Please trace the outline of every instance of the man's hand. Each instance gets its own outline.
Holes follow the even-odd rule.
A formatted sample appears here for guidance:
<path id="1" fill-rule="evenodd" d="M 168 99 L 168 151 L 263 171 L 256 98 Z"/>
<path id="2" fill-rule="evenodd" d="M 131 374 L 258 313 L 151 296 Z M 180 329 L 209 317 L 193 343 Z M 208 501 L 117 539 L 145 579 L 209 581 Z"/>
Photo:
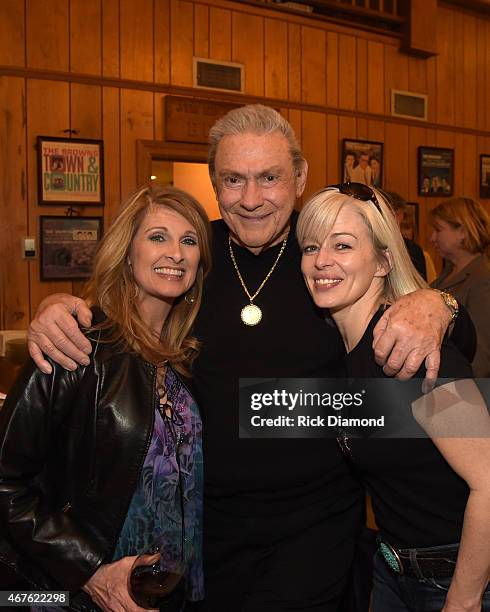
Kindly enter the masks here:
<path id="1" fill-rule="evenodd" d="M 425 380 L 424 391 L 432 388 L 437 377 L 440 363 L 440 348 L 446 331 L 451 321 L 451 314 L 440 295 L 435 291 L 428 289 L 422 289 L 404 296 L 388 309 L 375 327 L 373 345 L 376 362 L 383 367 L 385 374 L 405 380 L 411 378 L 417 371 L 424 361 L 427 370 Z"/>
<path id="2" fill-rule="evenodd" d="M 129 593 L 128 588 L 129 574 L 137 556 L 129 556 L 112 563 L 101 565 L 88 582 L 82 587 L 90 596 L 95 603 L 106 612 L 147 612 L 133 601 Z M 159 554 L 155 555 L 147 555 L 147 564 L 150 565 L 158 560 Z"/>
<path id="3" fill-rule="evenodd" d="M 78 364 L 86 366 L 90 362 L 88 356 L 91 351 L 91 344 L 79 329 L 79 324 L 87 328 L 91 325 L 92 314 L 86 303 L 82 299 L 65 294 L 53 294 L 42 301 L 34 319 L 29 326 L 27 336 L 29 353 L 36 364 L 43 372 L 48 374 L 52 372 L 52 367 L 44 357 L 43 353 L 68 370 L 75 370 Z"/>

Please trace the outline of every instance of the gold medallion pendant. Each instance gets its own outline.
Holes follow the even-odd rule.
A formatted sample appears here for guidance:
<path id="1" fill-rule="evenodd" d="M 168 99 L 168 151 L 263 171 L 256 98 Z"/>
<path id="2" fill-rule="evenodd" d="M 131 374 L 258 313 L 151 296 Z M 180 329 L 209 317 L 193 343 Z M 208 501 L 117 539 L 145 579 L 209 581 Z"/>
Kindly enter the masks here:
<path id="1" fill-rule="evenodd" d="M 241 311 L 241 319 L 243 323 L 249 326 L 255 326 L 261 321 L 262 317 L 262 313 L 261 309 L 257 306 L 253 304 L 246 305 Z"/>
<path id="2" fill-rule="evenodd" d="M 288 231 L 283 239 L 281 248 L 274 263 L 253 295 L 249 291 L 244 281 L 237 264 L 232 247 L 231 235 L 228 236 L 229 254 L 239 280 L 245 293 L 250 301 L 251 303 L 241 309 L 241 319 L 244 324 L 248 326 L 256 326 L 262 319 L 262 312 L 260 308 L 252 303 L 261 291 L 275 269 L 286 247 L 289 231 Z"/>

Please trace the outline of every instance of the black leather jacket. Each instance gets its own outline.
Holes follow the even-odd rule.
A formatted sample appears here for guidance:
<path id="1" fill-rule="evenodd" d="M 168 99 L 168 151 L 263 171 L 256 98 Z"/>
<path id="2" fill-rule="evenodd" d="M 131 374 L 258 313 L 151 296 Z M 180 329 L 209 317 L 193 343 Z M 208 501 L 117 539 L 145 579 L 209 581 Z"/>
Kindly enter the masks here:
<path id="1" fill-rule="evenodd" d="M 45 375 L 29 360 L 0 411 L 0 587 L 6 563 L 37 588 L 78 591 L 102 563 L 110 562 L 151 441 L 154 416 L 153 392 L 155 381 L 155 368 L 134 354 L 116 352 L 106 344 L 94 342 L 90 365 L 69 373 L 53 362 L 53 375 Z"/>

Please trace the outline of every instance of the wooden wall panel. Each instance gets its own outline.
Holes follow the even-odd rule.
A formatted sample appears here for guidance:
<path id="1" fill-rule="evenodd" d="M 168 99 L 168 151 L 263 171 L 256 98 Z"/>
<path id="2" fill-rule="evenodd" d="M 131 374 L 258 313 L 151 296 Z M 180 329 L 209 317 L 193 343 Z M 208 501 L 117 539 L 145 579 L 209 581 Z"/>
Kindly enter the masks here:
<path id="1" fill-rule="evenodd" d="M 334 184 L 340 182 L 342 179 L 339 168 L 340 167 L 339 138 L 339 124 L 337 115 L 327 114 L 327 157 L 326 180 L 327 184 Z"/>
<path id="2" fill-rule="evenodd" d="M 27 13 L 26 17 L 27 29 L 26 33 L 27 65 L 31 68 L 46 69 L 67 71 L 69 66 L 69 22 L 68 18 L 69 12 L 69 0 L 26 0 Z"/>
<path id="3" fill-rule="evenodd" d="M 252 95 L 264 96 L 264 18 L 244 13 L 234 12 L 232 18 L 232 61 L 241 63 L 245 65 L 245 93 Z"/>
<path id="4" fill-rule="evenodd" d="M 352 36 L 339 35 L 339 73 L 341 77 L 339 81 L 339 107 L 345 109 L 354 110 L 357 106 L 357 55 L 356 38 Z M 329 85 L 327 80 L 327 86 Z"/>
<path id="5" fill-rule="evenodd" d="M 459 153 L 459 163 L 463 163 L 463 194 L 478 198 L 479 196 L 476 189 L 479 178 L 479 155 L 477 160 L 476 140 L 476 136 L 469 134 L 463 134 L 463 151 Z"/>
<path id="6" fill-rule="evenodd" d="M 302 112 L 302 145 L 304 153 L 309 165 L 308 178 L 303 200 L 305 201 L 312 194 L 326 185 L 326 117 L 324 113 L 306 112 Z"/>
<path id="7" fill-rule="evenodd" d="M 301 100 L 301 84 L 302 80 L 301 69 L 301 28 L 299 25 L 290 23 L 288 26 L 288 96 L 289 100 L 297 102 Z"/>
<path id="8" fill-rule="evenodd" d="M 101 98 L 102 92 L 101 87 L 97 86 L 72 83 L 70 86 L 70 121 L 71 129 L 77 129 L 76 137 L 83 138 L 91 138 L 100 139 L 102 136 L 102 109 Z"/>
<path id="9" fill-rule="evenodd" d="M 339 103 L 339 63 L 338 34 L 333 32 L 328 32 L 327 35 L 326 48 L 327 52 L 326 65 L 327 78 L 326 89 L 326 100 L 327 106 L 337 108 Z"/>
<path id="10" fill-rule="evenodd" d="M 455 84 L 454 90 L 455 112 L 454 120 L 456 126 L 463 126 L 465 121 L 464 116 L 465 111 L 464 108 L 464 73 L 465 69 L 464 62 L 464 48 L 463 15 L 455 15 L 453 20 L 454 60 Z"/>
<path id="11" fill-rule="evenodd" d="M 194 56 L 206 58 L 209 57 L 209 7 L 205 5 L 195 4 L 194 9 Z"/>
<path id="12" fill-rule="evenodd" d="M 385 80 L 384 73 L 384 52 L 383 45 L 377 42 L 369 41 L 367 46 L 368 60 L 368 81 L 369 85 L 368 90 L 368 112 L 375 114 L 380 114 L 384 113 L 385 98 L 384 95 Z"/>
<path id="13" fill-rule="evenodd" d="M 101 75 L 102 52 L 101 51 L 102 44 L 101 37 L 101 0 L 70 0 L 70 68 L 71 72 Z"/>
<path id="14" fill-rule="evenodd" d="M 464 64 L 463 81 L 462 85 L 464 93 L 464 119 L 463 123 L 464 127 L 475 127 L 477 116 L 477 39 L 476 18 L 469 15 L 464 15 L 463 19 L 464 51 Z"/>
<path id="15" fill-rule="evenodd" d="M 231 61 L 232 50 L 231 41 L 231 11 L 219 8 L 211 7 L 210 10 L 210 57 L 217 60 L 224 61 Z"/>
<path id="16" fill-rule="evenodd" d="M 61 137 L 66 136 L 63 131 L 70 126 L 69 107 L 69 84 L 64 82 L 36 80 L 27 80 L 27 156 L 28 178 L 28 230 L 30 234 L 39 237 L 39 215 L 65 215 L 65 206 L 38 206 L 37 177 L 36 140 L 38 135 L 53 136 Z M 71 293 L 73 284 L 69 281 L 40 281 L 40 258 L 30 263 L 30 304 L 31 308 L 30 317 L 34 314 L 41 300 L 45 297 L 56 292 L 64 292 Z"/>
<path id="17" fill-rule="evenodd" d="M 121 198 L 125 198 L 137 188 L 136 177 L 136 139 L 153 139 L 154 135 L 153 121 L 154 111 L 153 93 L 149 92 L 123 89 L 121 93 L 121 125 L 120 129 L 121 185 Z"/>
<path id="18" fill-rule="evenodd" d="M 390 191 L 395 191 L 404 194 L 408 193 L 409 185 L 409 178 L 407 170 L 407 163 L 409 155 L 409 127 L 404 125 L 387 123 L 385 129 L 383 182 L 386 189 Z M 396 155 L 393 155 L 393 151 L 396 151 Z"/>
<path id="19" fill-rule="evenodd" d="M 192 2 L 180 0 L 171 0 L 170 10 L 171 40 L 170 48 L 171 66 L 170 75 L 172 84 L 192 87 L 193 77 L 192 79 L 193 69 L 192 59 L 193 53 L 193 41 L 194 33 L 193 10 L 194 6 Z"/>
<path id="20" fill-rule="evenodd" d="M 306 103 L 322 105 L 326 103 L 326 37 L 325 32 L 317 28 L 303 27 L 302 30 L 302 101 Z"/>
<path id="21" fill-rule="evenodd" d="M 440 7 L 437 25 L 437 32 L 438 40 L 437 45 L 439 53 L 436 59 L 436 66 L 437 90 L 444 94 L 437 97 L 436 114 L 442 123 L 450 124 L 454 122 L 455 104 L 455 93 L 453 89 L 448 87 L 448 83 L 454 81 L 455 73 L 454 40 L 453 12 Z"/>
<path id="22" fill-rule="evenodd" d="M 483 129 L 487 129 L 486 120 L 486 108 L 489 106 L 488 101 L 488 96 L 490 95 L 489 78 L 490 70 L 486 71 L 486 22 L 482 20 L 477 20 L 477 37 L 476 60 L 476 69 L 477 79 L 476 98 L 477 110 L 476 123 Z"/>
<path id="23" fill-rule="evenodd" d="M 121 78 L 148 81 L 153 81 L 154 52 L 153 43 L 153 0 L 139 0 L 135 2 L 131 0 L 120 0 L 120 62 Z"/>
<path id="24" fill-rule="evenodd" d="M 357 39 L 357 106 L 356 106 L 359 111 L 367 111 L 368 107 L 367 100 L 369 83 L 368 74 L 367 39 Z"/>
<path id="25" fill-rule="evenodd" d="M 107 87 L 102 90 L 102 108 L 103 116 L 102 135 L 104 143 L 104 169 L 105 191 L 104 222 L 107 227 L 112 220 L 119 205 L 121 199 L 120 178 L 120 157 L 121 146 L 120 139 L 120 89 Z"/>
<path id="26" fill-rule="evenodd" d="M 25 82 L 24 78 L 0 77 L 0 98 L 2 102 L 0 117 L 0 129 L 2 136 L 0 140 L 0 175 L 2 179 L 0 183 L 0 225 L 2 229 L 2 237 L 0 241 L 0 329 L 21 329 L 26 327 L 29 320 L 29 286 L 28 275 L 29 263 L 21 258 L 21 237 L 29 235 L 27 223 L 26 162 L 25 90 Z"/>
<path id="27" fill-rule="evenodd" d="M 400 54 L 397 48 L 392 45 L 385 45 L 385 80 L 384 84 L 385 88 L 385 114 L 391 114 L 391 90 L 393 89 L 405 91 L 409 90 L 408 71 L 408 56 L 404 54 Z"/>
<path id="28" fill-rule="evenodd" d="M 288 87 L 288 76 L 285 67 L 287 66 L 288 56 L 287 24 L 278 20 L 265 19 L 265 96 L 267 97 L 287 99 Z"/>
<path id="29" fill-rule="evenodd" d="M 102 31 L 102 72 L 105 77 L 119 77 L 120 73 L 119 43 L 120 39 L 120 31 L 119 4 L 119 0 L 103 0 L 101 7 Z"/>
<path id="30" fill-rule="evenodd" d="M 17 0 L 3 0 L 0 4 L 0 65 L 25 66 L 25 18 L 24 3 Z"/>
<path id="31" fill-rule="evenodd" d="M 170 82 L 170 0 L 155 0 L 154 9 L 155 14 L 154 33 L 154 62 L 155 60 L 154 74 L 155 82 L 166 84 Z"/>

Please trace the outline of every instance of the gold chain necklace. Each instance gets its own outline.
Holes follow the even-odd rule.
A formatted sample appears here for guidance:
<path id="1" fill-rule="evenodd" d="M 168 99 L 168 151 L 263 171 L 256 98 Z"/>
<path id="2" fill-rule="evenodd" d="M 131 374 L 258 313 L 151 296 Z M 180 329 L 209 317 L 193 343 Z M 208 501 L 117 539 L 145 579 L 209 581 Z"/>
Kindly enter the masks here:
<path id="1" fill-rule="evenodd" d="M 281 248 L 273 265 L 253 295 L 251 295 L 247 287 L 239 270 L 233 251 L 231 238 L 231 234 L 228 239 L 230 256 L 240 282 L 250 302 L 250 303 L 241 309 L 241 319 L 244 324 L 250 326 L 255 326 L 262 320 L 262 312 L 260 308 L 253 303 L 253 301 L 260 292 L 270 277 L 276 267 L 279 260 L 285 249 L 289 233 L 287 233 L 283 241 Z"/>

